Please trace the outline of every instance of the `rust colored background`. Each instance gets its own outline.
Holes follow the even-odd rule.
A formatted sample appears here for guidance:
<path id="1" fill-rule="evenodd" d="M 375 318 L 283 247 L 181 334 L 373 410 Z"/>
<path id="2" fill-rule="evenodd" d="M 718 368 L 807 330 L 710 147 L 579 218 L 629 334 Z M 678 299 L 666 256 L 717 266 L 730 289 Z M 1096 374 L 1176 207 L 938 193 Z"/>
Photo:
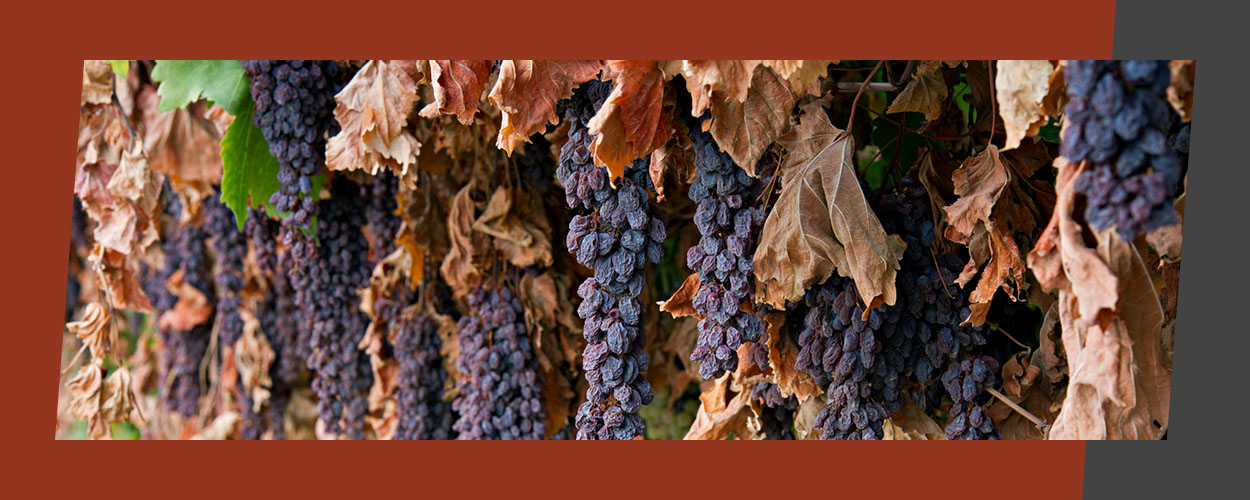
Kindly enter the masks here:
<path id="1" fill-rule="evenodd" d="M 387 490 L 405 496 L 458 495 L 481 490 L 510 497 L 578 496 L 585 499 L 666 497 L 773 498 L 792 493 L 817 498 L 851 495 L 933 498 L 1074 498 L 1083 486 L 1084 442 L 920 443 L 737 442 L 533 443 L 422 442 L 300 442 L 98 443 L 53 441 L 69 226 L 82 61 L 88 58 L 513 58 L 595 58 L 1110 59 L 1116 2 L 1108 0 L 1026 2 L 980 1 L 824 1 L 681 3 L 675 0 L 600 2 L 406 2 L 394 7 L 367 2 L 307 2 L 270 6 L 259 1 L 161 2 L 142 0 L 71 6 L 46 2 L 13 4 L 6 10 L 4 91 L 3 274 L 3 430 L 7 457 L 5 490 L 21 496 L 59 496 L 75 490 L 97 497 L 228 497 L 271 489 L 285 497 L 375 496 Z"/>

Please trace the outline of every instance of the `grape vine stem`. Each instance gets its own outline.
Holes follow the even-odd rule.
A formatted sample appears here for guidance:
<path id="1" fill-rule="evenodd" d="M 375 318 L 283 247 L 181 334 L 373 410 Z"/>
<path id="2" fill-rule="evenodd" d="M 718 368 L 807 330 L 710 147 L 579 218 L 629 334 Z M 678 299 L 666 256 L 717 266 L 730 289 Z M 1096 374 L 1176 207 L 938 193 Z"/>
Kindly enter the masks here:
<path id="1" fill-rule="evenodd" d="M 1032 422 L 1042 433 L 1044 437 L 1048 435 L 1050 425 L 1008 398 L 997 390 L 987 387 L 986 391 L 1003 402 L 1005 404 L 1024 417 Z"/>

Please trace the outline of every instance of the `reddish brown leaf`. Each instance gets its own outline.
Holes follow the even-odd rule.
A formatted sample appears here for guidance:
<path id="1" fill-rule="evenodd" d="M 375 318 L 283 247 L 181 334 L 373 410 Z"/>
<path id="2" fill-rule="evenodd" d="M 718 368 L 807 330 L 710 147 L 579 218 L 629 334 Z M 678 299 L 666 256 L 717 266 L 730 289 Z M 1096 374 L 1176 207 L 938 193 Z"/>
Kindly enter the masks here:
<path id="1" fill-rule="evenodd" d="M 91 104 L 96 105 L 110 104 L 113 93 L 113 74 L 110 64 L 105 60 L 85 60 L 83 68 L 82 87 L 80 106 Z"/>
<path id="2" fill-rule="evenodd" d="M 151 313 L 153 309 L 149 299 L 144 292 L 136 263 L 124 254 L 107 248 L 97 243 L 93 248 L 90 258 L 91 263 L 95 266 L 97 281 L 106 292 L 115 309 L 125 309 L 145 313 Z"/>
<path id="3" fill-rule="evenodd" d="M 820 89 L 817 84 L 820 79 L 827 76 L 829 64 L 837 64 L 837 61 L 827 60 L 765 60 L 760 63 L 766 67 L 772 68 L 780 77 L 788 82 L 791 91 L 798 99 L 808 94 L 819 95 Z"/>
<path id="4" fill-rule="evenodd" d="M 660 311 L 669 313 L 675 318 L 690 316 L 699 317 L 698 313 L 694 309 L 692 302 L 694 296 L 699 290 L 701 283 L 698 278 L 698 274 L 690 274 L 668 300 L 658 302 Z"/>
<path id="5" fill-rule="evenodd" d="M 541 203 L 535 203 L 536 199 L 521 191 L 516 192 L 506 187 L 500 187 L 492 195 L 483 213 L 472 225 L 472 229 L 493 237 L 495 246 L 516 266 L 523 267 L 538 265 L 545 267 L 552 265 L 551 229 L 544 209 Z"/>
<path id="6" fill-rule="evenodd" d="M 520 142 L 528 142 L 531 135 L 541 132 L 547 125 L 560 123 L 556 111 L 556 103 L 560 100 L 571 96 L 575 87 L 584 82 L 595 78 L 602 66 L 599 60 L 561 61 L 527 60 L 505 60 L 500 63 L 499 76 L 489 95 L 490 101 L 502 111 L 502 120 L 496 145 L 510 154 Z"/>
<path id="7" fill-rule="evenodd" d="M 992 227 L 991 214 L 1010 179 L 1010 175 L 1000 156 L 998 148 L 990 144 L 984 151 L 974 157 L 967 159 L 954 174 L 954 182 L 955 194 L 959 196 L 958 200 L 950 206 L 945 208 L 950 225 L 946 232 L 946 238 L 966 245 L 979 222 Z"/>
<path id="8" fill-rule="evenodd" d="M 66 323 L 65 328 L 72 333 L 88 347 L 92 358 L 103 358 L 112 354 L 112 349 L 118 345 L 118 332 L 108 311 L 98 303 L 92 302 L 85 307 L 79 320 L 74 322 Z"/>
<path id="9" fill-rule="evenodd" d="M 596 135 L 592 146 L 595 162 L 606 167 L 613 183 L 635 159 L 647 156 L 667 143 L 672 132 L 672 106 L 667 107 L 669 112 L 665 114 L 663 74 L 653 60 L 610 60 L 605 66 L 603 78 L 614 82 L 612 92 L 599 110 L 587 124 L 591 134 Z"/>
<path id="10" fill-rule="evenodd" d="M 166 283 L 169 290 L 178 300 L 172 309 L 161 314 L 159 321 L 160 328 L 181 331 L 186 331 L 207 321 L 213 315 L 213 307 L 203 293 L 190 284 L 184 281 L 184 271 L 180 269 L 170 276 Z"/>
<path id="11" fill-rule="evenodd" d="M 460 123 L 467 125 L 472 123 L 493 65 L 492 61 L 484 60 L 429 60 L 430 77 L 433 88 L 434 102 L 427 105 L 420 114 L 427 115 L 427 109 L 456 115 Z"/>
<path id="12" fill-rule="evenodd" d="M 801 403 L 812 397 L 822 395 L 824 391 L 807 372 L 795 369 L 799 350 L 798 346 L 793 343 L 787 335 L 781 332 L 785 322 L 785 314 L 780 312 L 772 312 L 765 315 L 764 320 L 767 326 L 767 341 L 769 364 L 772 371 L 772 380 L 779 388 L 783 396 L 795 395 Z"/>
<path id="13" fill-rule="evenodd" d="M 706 391 L 700 395 L 701 404 L 692 426 L 684 438 L 686 440 L 718 440 L 726 438 L 732 432 L 738 439 L 747 439 L 755 433 L 748 430 L 747 425 L 751 413 L 749 404 L 750 398 L 750 391 L 734 390 L 731 386 L 731 376 L 727 374 L 719 379 Z"/>
<path id="14" fill-rule="evenodd" d="M 894 282 L 905 244 L 897 235 L 887 235 L 860 189 L 853 159 L 853 138 L 833 126 L 818 103 L 805 104 L 799 126 L 780 141 L 790 152 L 780 170 L 786 175 L 778 202 L 766 220 L 754 258 L 756 282 L 754 300 L 784 310 L 786 301 L 798 301 L 810 286 L 824 282 L 836 269 L 839 275 L 853 278 L 863 301 L 871 307 L 884 303 L 894 305 L 896 293 Z"/>
<path id="15" fill-rule="evenodd" d="M 750 86 L 747 90 L 743 99 L 737 99 L 728 94 L 718 94 L 711 107 L 711 121 L 709 131 L 721 149 L 749 174 L 755 176 L 755 165 L 766 149 L 785 134 L 790 125 L 790 114 L 797 100 L 787 84 L 772 69 L 760 67 L 756 69 Z"/>
<path id="16" fill-rule="evenodd" d="M 144 128 L 144 146 L 151 169 L 167 176 L 176 176 L 182 181 L 200 181 L 209 184 L 220 184 L 222 175 L 222 160 L 220 154 L 220 143 L 222 135 L 212 121 L 206 118 L 203 104 L 193 104 L 187 107 L 161 113 L 156 113 L 160 98 L 153 87 L 147 87 L 139 94 L 138 103 L 143 112 Z"/>

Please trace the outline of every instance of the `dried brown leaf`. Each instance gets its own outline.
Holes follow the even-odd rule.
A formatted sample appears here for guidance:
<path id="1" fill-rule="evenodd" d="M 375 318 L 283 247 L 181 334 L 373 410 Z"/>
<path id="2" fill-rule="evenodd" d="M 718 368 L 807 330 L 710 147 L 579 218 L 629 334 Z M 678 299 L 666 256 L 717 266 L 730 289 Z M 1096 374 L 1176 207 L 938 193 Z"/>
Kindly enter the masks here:
<path id="1" fill-rule="evenodd" d="M 657 302 L 660 311 L 669 313 L 675 318 L 691 316 L 699 317 L 692 304 L 693 298 L 700 288 L 701 283 L 698 278 L 698 274 L 690 274 L 668 300 Z"/>
<path id="2" fill-rule="evenodd" d="M 1178 215 L 1179 222 L 1155 230 L 1146 235 L 1146 240 L 1158 253 L 1162 259 L 1168 262 L 1179 262 L 1181 258 L 1182 242 L 1182 233 L 1184 217 L 1185 196 L 1183 193 L 1174 203 L 1174 207 Z"/>
<path id="3" fill-rule="evenodd" d="M 1167 92 L 1168 100 L 1184 121 L 1189 122 L 1192 118 L 1193 97 L 1196 60 L 1170 60 L 1171 79 Z"/>
<path id="4" fill-rule="evenodd" d="M 517 267 L 527 267 L 537 265 L 546 267 L 553 264 L 551 240 L 551 230 L 543 205 L 525 192 L 501 186 L 491 196 L 484 211 L 471 226 L 473 230 L 481 232 L 494 238 L 494 245 Z"/>
<path id="5" fill-rule="evenodd" d="M 213 312 L 213 305 L 209 303 L 205 294 L 190 284 L 184 281 L 184 270 L 179 269 L 170 276 L 166 283 L 168 290 L 178 299 L 174 307 L 160 315 L 158 322 L 161 329 L 168 329 L 178 331 L 186 331 L 209 320 Z"/>
<path id="6" fill-rule="evenodd" d="M 798 99 L 808 94 L 819 95 L 820 91 L 818 83 L 820 79 L 827 76 L 829 65 L 838 63 L 832 60 L 765 60 L 760 63 L 766 67 L 772 68 L 780 77 L 788 82 L 791 91 Z"/>
<path id="7" fill-rule="evenodd" d="M 824 282 L 836 269 L 840 276 L 852 277 L 863 300 L 871 308 L 883 303 L 892 305 L 896 301 L 895 278 L 905 244 L 897 235 L 887 235 L 860 189 L 855 168 L 853 138 L 833 126 L 819 103 L 805 104 L 799 126 L 780 141 L 790 152 L 780 169 L 786 175 L 778 202 L 766 220 L 754 258 L 756 282 L 755 300 L 783 310 L 787 301 L 798 301 L 810 286 Z"/>
<path id="8" fill-rule="evenodd" d="M 824 392 L 814 379 L 805 371 L 795 369 L 799 351 L 798 346 L 793 343 L 787 335 L 781 332 L 785 322 L 785 313 L 775 311 L 767 314 L 763 318 L 767 327 L 767 341 L 769 364 L 772 371 L 772 382 L 776 384 L 784 397 L 795 395 L 800 402 L 804 402 Z"/>
<path id="9" fill-rule="evenodd" d="M 679 72 L 683 75 L 692 98 L 692 116 L 699 117 L 711 106 L 722 100 L 729 100 L 741 103 L 747 99 L 748 89 L 752 85 L 753 75 L 761 61 L 755 60 L 682 60 Z M 665 72 L 670 79 L 674 74 L 671 69 Z"/>
<path id="10" fill-rule="evenodd" d="M 453 290 L 454 296 L 458 298 L 465 295 L 473 288 L 480 284 L 482 276 L 474 259 L 483 254 L 486 236 L 472 230 L 475 211 L 474 203 L 470 196 L 472 185 L 467 185 L 455 196 L 447 220 L 447 229 L 451 247 L 442 263 L 440 270 L 444 279 Z"/>
<path id="11" fill-rule="evenodd" d="M 467 125 L 472 123 L 479 106 L 487 81 L 490 76 L 493 62 L 488 60 L 429 60 L 430 78 L 433 88 L 434 101 L 426 106 L 420 113 L 424 116 L 432 112 L 455 114 L 460 123 Z"/>
<path id="12" fill-rule="evenodd" d="M 502 111 L 502 119 L 497 142 L 497 146 L 510 154 L 520 142 L 529 142 L 529 137 L 540 132 L 549 124 L 559 124 L 559 118 L 556 113 L 556 102 L 571 96 L 575 87 L 584 82 L 596 78 L 603 64 L 597 60 L 563 61 L 529 60 L 505 60 L 500 63 L 499 76 L 489 95 L 490 101 Z"/>
<path id="13" fill-rule="evenodd" d="M 1022 139 L 1035 135 L 1042 126 L 1046 124 L 1048 118 L 1043 109 L 1043 102 L 1050 93 L 1052 75 L 1059 69 L 1048 60 L 999 60 L 997 64 L 995 83 L 997 104 L 1007 135 L 1006 141 L 1002 149 L 1006 151 L 1018 147 Z"/>
<path id="14" fill-rule="evenodd" d="M 753 434 L 746 429 L 751 414 L 749 391 L 734 391 L 731 387 L 730 374 L 726 374 L 715 381 L 709 389 L 700 395 L 701 404 L 692 426 L 685 436 L 684 440 L 718 440 L 726 438 L 731 433 L 740 438 Z"/>
<path id="15" fill-rule="evenodd" d="M 592 148 L 596 164 L 608 167 L 609 179 L 614 182 L 635 159 L 645 157 L 663 146 L 669 139 L 672 133 L 672 104 L 665 106 L 663 73 L 652 60 L 609 60 L 605 65 L 603 79 L 613 81 L 613 88 L 607 99 L 587 125 L 591 134 L 595 136 Z"/>
<path id="16" fill-rule="evenodd" d="M 77 336 L 89 349 L 92 358 L 102 359 L 112 353 L 111 349 L 118 344 L 118 332 L 108 311 L 97 302 L 91 302 L 84 309 L 80 321 L 66 323 L 66 329 Z"/>
<path id="17" fill-rule="evenodd" d="M 107 60 L 85 60 L 83 68 L 82 87 L 80 106 L 91 104 L 96 105 L 110 104 L 113 93 L 113 75 L 111 67 Z"/>
<path id="18" fill-rule="evenodd" d="M 918 407 L 909 395 L 905 395 L 899 398 L 902 403 L 901 409 L 889 417 L 883 429 L 883 440 L 946 440 L 945 433 L 942 427 Z"/>
<path id="19" fill-rule="evenodd" d="M 153 86 L 142 89 L 137 101 L 143 113 L 144 129 L 143 143 L 151 169 L 167 176 L 176 176 L 183 181 L 200 181 L 210 184 L 221 184 L 223 167 L 220 151 L 220 142 L 223 135 L 214 122 L 208 119 L 203 105 L 197 104 L 162 113 L 157 112 L 160 98 Z"/>
<path id="20" fill-rule="evenodd" d="M 941 114 L 944 102 L 948 96 L 948 90 L 942 73 L 936 71 L 923 75 L 917 73 L 889 106 L 886 113 L 920 112 L 925 114 L 926 120 L 933 121 Z"/>
<path id="21" fill-rule="evenodd" d="M 100 286 L 107 292 L 107 296 L 115 309 L 125 309 L 145 313 L 151 313 L 153 309 L 152 305 L 144 291 L 136 263 L 124 254 L 107 248 L 97 242 L 93 247 L 89 260 L 95 268 L 97 281 Z"/>
<path id="22" fill-rule="evenodd" d="M 711 120 L 709 131 L 721 149 L 749 174 L 755 176 L 756 164 L 766 149 L 785 134 L 790 126 L 790 114 L 797 100 L 786 81 L 770 68 L 759 67 L 755 69 L 754 76 L 742 99 L 736 98 L 729 94 L 717 94 L 711 106 Z"/>
<path id="23" fill-rule="evenodd" d="M 416 163 L 421 144 L 410 131 L 405 128 L 417 101 L 417 82 L 405 68 L 412 66 L 398 61 L 373 60 L 368 62 L 336 96 L 335 117 L 341 127 L 340 132 L 329 140 L 326 147 L 326 164 L 329 169 L 350 171 L 361 170 L 372 173 L 385 166 L 390 168 L 402 178 Z"/>

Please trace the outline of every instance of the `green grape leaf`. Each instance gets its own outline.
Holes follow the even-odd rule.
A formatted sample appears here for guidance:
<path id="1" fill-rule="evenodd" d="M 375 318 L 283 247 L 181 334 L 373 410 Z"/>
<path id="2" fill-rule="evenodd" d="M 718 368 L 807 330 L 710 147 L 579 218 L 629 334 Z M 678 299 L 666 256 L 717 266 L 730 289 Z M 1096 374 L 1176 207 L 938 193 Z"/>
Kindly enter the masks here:
<path id="1" fill-rule="evenodd" d="M 246 219 L 249 199 L 258 204 L 264 204 L 271 216 L 276 215 L 276 210 L 269 202 L 270 195 L 279 189 L 277 174 L 279 166 L 278 161 L 269 151 L 269 146 L 264 137 L 262 131 L 253 124 L 250 99 L 243 113 L 239 114 L 231 124 L 221 142 L 221 155 L 223 163 L 223 175 L 221 184 L 222 200 L 233 212 L 241 229 Z"/>
<path id="2" fill-rule="evenodd" d="M 130 61 L 128 60 L 108 60 L 114 73 L 120 78 L 125 79 L 129 71 Z"/>
<path id="3" fill-rule="evenodd" d="M 235 60 L 158 60 L 152 72 L 152 79 L 161 83 L 157 90 L 161 99 L 157 112 L 164 112 L 181 108 L 197 100 L 203 98 L 218 104 L 233 116 L 238 117 L 245 112 L 250 113 L 252 104 L 249 93 L 249 81 L 239 61 Z"/>

